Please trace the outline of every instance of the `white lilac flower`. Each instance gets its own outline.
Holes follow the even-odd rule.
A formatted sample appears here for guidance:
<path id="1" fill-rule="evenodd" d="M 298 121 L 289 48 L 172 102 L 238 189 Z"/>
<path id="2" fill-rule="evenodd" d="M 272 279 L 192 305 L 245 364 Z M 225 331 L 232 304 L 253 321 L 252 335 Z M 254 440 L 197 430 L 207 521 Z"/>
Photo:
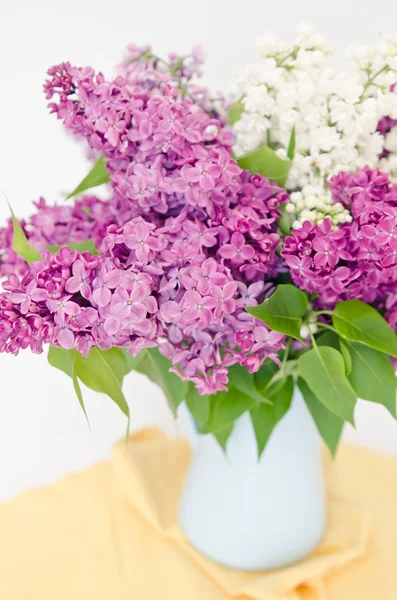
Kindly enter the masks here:
<path id="1" fill-rule="evenodd" d="M 397 153 L 397 129 L 393 128 L 390 132 L 386 134 L 385 141 L 385 149 L 390 152 L 393 153 Z"/>
<path id="2" fill-rule="evenodd" d="M 299 229 L 306 220 L 321 225 L 325 218 L 330 218 L 334 229 L 340 224 L 352 222 L 352 218 L 348 210 L 340 202 L 334 203 L 329 192 L 319 185 L 306 185 L 299 191 L 290 193 L 290 200 L 286 206 L 286 211 L 290 216 L 293 229 Z"/>
<path id="3" fill-rule="evenodd" d="M 396 134 L 387 134 L 386 149 L 393 153 L 379 161 L 383 138 L 377 130 L 379 120 L 386 115 L 397 119 L 397 89 L 390 87 L 397 82 L 397 34 L 384 35 L 377 46 L 360 46 L 350 47 L 347 52 L 353 67 L 351 73 L 337 72 L 327 64 L 327 56 L 331 50 L 328 42 L 308 25 L 300 25 L 294 43 L 287 43 L 274 34 L 268 33 L 258 40 L 261 57 L 258 63 L 241 69 L 237 77 L 236 92 L 244 107 L 240 120 L 235 125 L 236 139 L 234 151 L 237 156 L 253 151 L 269 142 L 279 156 L 285 156 L 293 128 L 296 140 L 295 153 L 286 188 L 293 190 L 309 184 L 319 184 L 325 190 L 327 178 L 342 170 L 351 170 L 367 164 L 373 167 L 386 165 L 392 176 L 397 175 L 396 162 L 392 154 L 397 151 Z"/>

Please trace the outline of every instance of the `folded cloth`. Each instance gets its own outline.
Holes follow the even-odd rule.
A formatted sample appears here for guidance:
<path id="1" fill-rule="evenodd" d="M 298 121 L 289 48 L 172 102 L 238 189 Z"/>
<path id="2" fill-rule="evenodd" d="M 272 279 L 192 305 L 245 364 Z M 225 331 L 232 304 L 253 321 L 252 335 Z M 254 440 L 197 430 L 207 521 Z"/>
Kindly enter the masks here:
<path id="1" fill-rule="evenodd" d="M 157 430 L 149 429 L 133 435 L 127 447 L 123 440 L 114 449 L 112 458 L 75 475 L 71 475 L 48 487 L 29 491 L 0 506 L 0 599 L 5 600 L 222 600 L 230 598 L 241 600 L 395 600 L 397 596 L 396 568 L 397 546 L 397 460 L 354 447 L 342 446 L 336 461 L 326 466 L 329 501 L 329 520 L 327 533 L 320 547 L 308 558 L 287 568 L 265 572 L 244 572 L 220 566 L 201 555 L 185 540 L 177 524 L 177 509 L 180 490 L 190 458 L 190 450 L 184 438 L 169 439 Z"/>

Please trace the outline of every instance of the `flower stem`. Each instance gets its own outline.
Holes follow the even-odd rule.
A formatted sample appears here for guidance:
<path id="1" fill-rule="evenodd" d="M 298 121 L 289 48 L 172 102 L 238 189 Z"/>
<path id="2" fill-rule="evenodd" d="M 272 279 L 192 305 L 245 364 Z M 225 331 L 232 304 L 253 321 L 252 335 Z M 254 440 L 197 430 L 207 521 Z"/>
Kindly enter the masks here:
<path id="1" fill-rule="evenodd" d="M 311 340 L 313 348 L 318 348 L 317 343 L 315 339 L 314 335 L 310 330 L 309 328 L 309 333 Z"/>
<path id="2" fill-rule="evenodd" d="M 324 328 L 333 332 L 337 335 L 339 335 L 336 329 L 333 327 L 327 324 L 323 323 L 317 323 L 318 326 Z"/>
<path id="3" fill-rule="evenodd" d="M 386 71 L 389 69 L 388 65 L 384 65 L 382 68 L 371 77 L 368 79 L 364 86 L 364 90 L 366 90 L 375 80 L 381 73 Z"/>
<path id="4" fill-rule="evenodd" d="M 281 370 L 285 371 L 285 368 L 288 358 L 291 346 L 292 340 L 292 338 L 289 338 L 286 344 L 286 348 L 284 353 L 281 368 Z"/>

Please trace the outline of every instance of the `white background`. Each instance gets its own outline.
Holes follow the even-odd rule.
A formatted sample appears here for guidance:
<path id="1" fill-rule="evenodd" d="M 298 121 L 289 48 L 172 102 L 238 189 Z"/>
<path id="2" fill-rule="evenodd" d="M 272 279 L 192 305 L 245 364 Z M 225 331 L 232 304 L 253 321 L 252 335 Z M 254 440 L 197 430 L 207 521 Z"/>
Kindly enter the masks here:
<path id="1" fill-rule="evenodd" d="M 42 195 L 49 201 L 56 201 L 62 191 L 69 191 L 86 174 L 87 166 L 78 145 L 65 135 L 55 117 L 48 114 L 42 89 L 46 68 L 65 59 L 82 66 L 91 65 L 110 76 L 127 42 L 152 43 L 157 53 L 165 55 L 170 50 L 186 53 L 193 44 L 202 43 L 208 49 L 205 81 L 215 90 L 228 91 L 238 67 L 256 59 L 255 38 L 268 28 L 290 37 L 301 20 L 311 22 L 329 38 L 336 50 L 335 64 L 344 65 L 343 49 L 350 43 L 368 44 L 376 41 L 378 32 L 397 28 L 397 4 L 387 0 L 352 2 L 344 0 L 279 1 L 255 0 L 139 0 L 68 0 L 63 3 L 47 0 L 0 1 L 0 188 L 4 189 L 19 217 L 32 212 L 31 201 Z M 47 365 L 45 355 L 33 356 L 26 352 L 17 357 L 0 355 L 0 501 L 29 486 L 46 483 L 68 472 L 78 470 L 108 455 L 111 445 L 125 432 L 125 419 L 107 399 L 86 391 L 85 396 L 92 429 L 91 433 L 76 401 L 70 380 Z M 397 453 L 397 425 L 382 407 L 361 402 L 356 414 L 357 430 L 346 430 L 346 437 L 359 443 Z M 149 423 L 159 424 L 172 432 L 175 426 L 159 391 L 142 377 L 132 374 L 126 382 L 125 392 L 131 404 L 133 429 Z M 7 218 L 7 206 L 0 200 L 0 223 Z"/>

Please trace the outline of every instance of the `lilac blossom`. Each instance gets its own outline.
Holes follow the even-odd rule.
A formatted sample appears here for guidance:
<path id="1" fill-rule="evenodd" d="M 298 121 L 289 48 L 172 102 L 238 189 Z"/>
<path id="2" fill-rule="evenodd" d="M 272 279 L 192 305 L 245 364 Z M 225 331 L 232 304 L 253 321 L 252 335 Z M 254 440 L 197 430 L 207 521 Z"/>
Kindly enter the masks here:
<path id="1" fill-rule="evenodd" d="M 396 323 L 395 310 L 388 310 L 393 306 L 389 298 L 394 292 L 397 275 L 397 187 L 389 181 L 388 175 L 378 170 L 371 170 L 367 167 L 354 173 L 339 173 L 328 182 L 335 202 L 341 202 L 350 210 L 354 221 L 350 224 L 339 225 L 337 230 L 332 230 L 330 219 L 326 219 L 321 226 L 305 222 L 300 230 L 293 231 L 291 236 L 286 238 L 283 246 L 282 255 L 290 271 L 293 282 L 299 287 L 311 293 L 318 294 L 317 305 L 324 308 L 333 308 L 336 302 L 356 298 L 372 304 L 379 310 L 387 309 L 386 316 L 393 328 L 397 330 Z"/>
<path id="2" fill-rule="evenodd" d="M 245 237 L 239 232 L 234 232 L 231 237 L 230 244 L 226 244 L 221 247 L 219 251 L 219 254 L 222 258 L 230 260 L 232 265 L 236 266 L 240 266 L 246 261 L 248 261 L 252 259 L 255 253 L 255 252 L 252 246 L 246 243 Z"/>
<path id="3" fill-rule="evenodd" d="M 117 199 L 112 202 L 106 202 L 91 196 L 85 196 L 70 205 L 62 204 L 51 206 L 47 205 L 43 198 L 35 203 L 36 211 L 27 221 L 21 221 L 21 225 L 30 244 L 40 251 L 44 250 L 49 246 L 56 246 L 68 243 L 78 243 L 92 240 L 95 246 L 99 248 L 108 226 L 112 224 L 123 225 L 131 213 L 129 206 L 122 203 Z M 24 260 L 12 250 L 13 228 L 11 218 L 6 227 L 0 229 L 0 278 L 14 272 L 22 275 L 26 270 L 27 266 Z"/>
<path id="4" fill-rule="evenodd" d="M 26 288 L 26 290 L 18 292 L 10 292 L 9 298 L 13 304 L 20 305 L 20 310 L 21 314 L 26 314 L 29 312 L 32 302 L 40 301 L 46 299 L 46 291 L 37 287 L 37 283 L 35 281 L 31 281 Z"/>
<path id="5" fill-rule="evenodd" d="M 201 395 L 227 389 L 228 367 L 239 362 L 253 372 L 267 359 L 278 361 L 278 352 L 284 347 L 284 336 L 269 330 L 246 312 L 245 307 L 261 302 L 274 287 L 274 278 L 282 263 L 276 251 L 281 239 L 276 227 L 280 205 L 288 199 L 286 192 L 263 177 L 242 170 L 231 155 L 232 136 L 224 121 L 204 95 L 196 102 L 194 86 L 190 83 L 199 55 L 183 61 L 171 56 L 172 69 L 163 68 L 148 48 L 133 48 L 117 79 L 109 81 L 91 69 L 75 69 L 66 62 L 51 69 L 44 89 L 52 112 L 94 152 L 103 154 L 110 176 L 110 198 L 105 204 L 95 199 L 78 201 L 73 206 L 49 207 L 41 203 L 35 216 L 23 226 L 29 241 L 43 252 L 43 260 L 31 268 L 13 269 L 15 262 L 4 260 L 11 272 L 0 296 L 0 350 L 15 353 L 27 347 L 39 353 L 45 344 L 75 349 L 86 355 L 91 347 L 124 347 L 134 356 L 147 347 L 156 347 L 173 362 L 173 370 L 184 380 L 193 382 Z M 93 239 L 100 253 L 99 257 L 62 247 L 54 256 L 44 251 L 46 246 Z M 11 302 L 12 294 L 20 294 L 26 304 L 28 286 L 40 294 L 21 310 L 21 304 Z M 176 71 L 185 91 L 182 95 L 173 84 Z M 11 248 L 7 229 L 7 247 Z"/>

